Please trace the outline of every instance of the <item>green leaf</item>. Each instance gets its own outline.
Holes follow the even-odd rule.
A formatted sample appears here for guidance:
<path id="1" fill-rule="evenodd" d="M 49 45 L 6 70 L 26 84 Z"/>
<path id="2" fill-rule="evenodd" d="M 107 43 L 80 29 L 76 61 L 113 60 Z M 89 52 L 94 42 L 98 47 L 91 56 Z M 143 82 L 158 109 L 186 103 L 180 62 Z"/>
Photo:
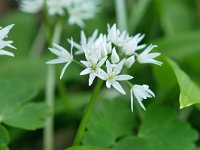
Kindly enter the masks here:
<path id="1" fill-rule="evenodd" d="M 89 146 L 73 146 L 75 147 L 71 147 L 64 150 L 110 150 L 107 148 L 101 148 Z"/>
<path id="2" fill-rule="evenodd" d="M 0 149 L 3 150 L 8 150 L 7 144 L 8 146 L 10 139 L 7 131 L 1 124 L 0 126 Z"/>
<path id="3" fill-rule="evenodd" d="M 16 127 L 17 127 L 29 130 L 34 130 L 36 129 L 44 126 L 44 121 L 48 115 L 49 114 L 47 110 L 48 109 L 46 104 L 44 103 L 29 103 L 24 105 L 23 105 L 15 109 L 12 113 L 10 112 L 9 116 L 8 116 L 4 119 L 4 123 L 11 126 Z"/>
<path id="4" fill-rule="evenodd" d="M 104 147 L 109 147 L 115 144 L 115 141 L 119 138 L 129 134 L 132 130 L 135 124 L 134 125 L 135 118 L 133 113 L 131 113 L 129 102 L 128 104 L 126 100 L 117 99 L 113 101 L 104 100 L 103 103 L 102 107 L 98 110 L 93 112 L 90 120 L 88 124 L 88 130 L 84 135 L 83 141 L 84 145 L 88 145 Z"/>
<path id="5" fill-rule="evenodd" d="M 46 79 L 46 75 L 47 65 L 46 65 L 44 60 L 41 59 L 37 60 L 28 58 L 24 58 L 16 59 L 15 57 L 15 59 L 3 62 L 0 63 L 0 69 L 1 67 L 0 73 L 0 77 L 5 78 L 17 78 L 21 79 L 26 80 L 29 85 L 34 86 L 39 90 L 43 88 L 45 85 Z"/>
<path id="6" fill-rule="evenodd" d="M 34 87 L 29 85 L 26 80 L 11 78 L 6 78 L 4 79 L 0 78 L 0 122 L 2 122 L 13 127 L 17 127 L 25 129 L 29 129 L 31 130 L 42 127 L 44 121 L 48 114 L 48 107 L 45 105 L 41 103 L 28 103 L 37 93 L 37 89 Z"/>
<path id="7" fill-rule="evenodd" d="M 126 137 L 122 139 L 117 143 L 115 144 L 113 149 L 116 150 L 195 150 L 195 140 L 197 140 L 198 136 L 197 132 L 192 129 L 187 122 L 183 122 L 176 119 L 177 114 L 174 109 L 168 107 L 160 106 L 153 106 L 149 107 L 141 124 L 138 135 L 134 136 Z"/>
<path id="8" fill-rule="evenodd" d="M 183 122 L 176 119 L 177 114 L 174 109 L 168 107 L 156 106 L 157 107 L 152 107 L 147 110 L 146 114 L 139 131 L 138 137 L 149 141 L 150 145 L 151 143 L 152 150 L 195 150 L 195 140 L 197 140 L 198 136 L 197 132 L 192 129 L 187 122 Z"/>
<path id="9" fill-rule="evenodd" d="M 148 140 L 146 140 L 143 138 L 136 137 L 134 136 L 130 136 L 132 137 L 127 137 L 121 140 L 115 145 L 114 146 L 113 150 L 153 150 Z"/>
<path id="10" fill-rule="evenodd" d="M 179 66 L 173 61 L 169 59 L 168 58 L 168 62 L 171 64 L 173 71 L 174 71 L 180 87 L 180 99 L 179 97 L 180 104 L 180 108 L 182 108 L 190 106 L 197 103 L 200 103 L 200 89 L 189 77 L 185 72 L 181 70 Z"/>

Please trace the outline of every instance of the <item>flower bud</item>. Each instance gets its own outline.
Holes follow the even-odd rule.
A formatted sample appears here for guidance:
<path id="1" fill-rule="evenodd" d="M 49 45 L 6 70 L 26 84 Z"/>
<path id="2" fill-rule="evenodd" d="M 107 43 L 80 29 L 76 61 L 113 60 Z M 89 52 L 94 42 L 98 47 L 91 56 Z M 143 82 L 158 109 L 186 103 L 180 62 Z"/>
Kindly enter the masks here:
<path id="1" fill-rule="evenodd" d="M 133 55 L 131 56 L 130 57 L 126 59 L 125 64 L 127 68 L 129 68 L 134 64 L 135 60 L 135 56 Z"/>
<path id="2" fill-rule="evenodd" d="M 120 59 L 117 53 L 115 48 L 113 48 L 112 51 L 111 58 L 111 62 L 114 64 L 119 62 L 120 60 Z"/>

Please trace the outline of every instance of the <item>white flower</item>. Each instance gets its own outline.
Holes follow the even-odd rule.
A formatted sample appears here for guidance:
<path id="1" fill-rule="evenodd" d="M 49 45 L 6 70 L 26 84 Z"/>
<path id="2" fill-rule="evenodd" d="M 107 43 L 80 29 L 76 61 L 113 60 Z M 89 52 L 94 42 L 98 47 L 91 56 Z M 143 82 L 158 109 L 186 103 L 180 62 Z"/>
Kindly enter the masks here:
<path id="1" fill-rule="evenodd" d="M 145 110 L 146 110 L 142 102 L 142 100 L 149 98 L 155 97 L 154 93 L 149 89 L 149 86 L 144 84 L 145 85 L 134 85 L 131 89 L 130 91 L 131 95 L 131 109 L 133 112 L 133 93 L 141 107 Z"/>
<path id="2" fill-rule="evenodd" d="M 63 77 L 65 71 L 68 66 L 73 60 L 72 50 L 73 48 L 73 42 L 70 43 L 72 43 L 71 46 L 71 54 L 64 48 L 56 44 L 54 44 L 52 45 L 56 48 L 49 48 L 50 51 L 56 55 L 57 55 L 57 58 L 49 61 L 45 63 L 50 64 L 55 64 L 66 63 L 61 72 L 60 79 Z"/>
<path id="3" fill-rule="evenodd" d="M 107 71 L 106 76 L 104 75 L 103 81 L 104 80 L 106 80 L 106 84 L 107 88 L 110 88 L 112 86 L 121 93 L 123 94 L 127 94 L 126 93 L 122 87 L 119 83 L 118 81 L 120 81 L 131 80 L 133 77 L 129 75 L 123 74 L 124 75 L 119 75 L 121 71 L 124 64 L 125 60 L 122 60 L 119 64 L 112 66 L 114 65 L 110 64 L 110 63 L 107 59 L 106 64 Z"/>
<path id="4" fill-rule="evenodd" d="M 44 0 L 19 0 L 20 8 L 22 11 L 29 13 L 36 13 L 40 11 L 43 7 Z"/>
<path id="5" fill-rule="evenodd" d="M 134 52 L 140 49 L 142 49 L 146 46 L 145 44 L 141 45 L 138 45 L 144 37 L 144 35 L 139 34 L 135 35 L 136 36 L 130 38 L 129 40 L 124 43 L 123 44 L 122 48 L 124 52 L 126 55 L 130 55 L 134 54 Z"/>
<path id="6" fill-rule="evenodd" d="M 118 46 L 122 46 L 125 42 L 129 40 L 129 37 L 126 31 L 125 31 L 121 33 L 120 34 L 119 28 L 118 30 L 115 23 L 110 29 L 110 27 L 108 24 L 108 31 L 107 40 L 112 43 Z"/>
<path id="7" fill-rule="evenodd" d="M 105 62 L 107 59 L 107 57 L 104 58 L 99 61 L 99 62 L 95 59 L 94 59 L 91 61 L 81 61 L 81 63 L 85 65 L 87 68 L 83 70 L 80 74 L 80 75 L 84 75 L 89 74 L 89 87 L 92 84 L 96 76 L 98 76 L 100 78 L 104 78 L 105 75 L 104 70 L 101 69 L 101 67 Z"/>
<path id="8" fill-rule="evenodd" d="M 1 29 L 0 30 L 0 55 L 14 56 L 14 54 L 5 50 L 4 51 L 4 47 L 6 47 L 6 46 L 11 48 L 16 49 L 15 47 L 11 45 L 13 42 L 14 41 L 5 41 L 4 38 L 6 38 L 10 30 L 14 25 L 15 24 L 10 24 L 12 25 L 9 25 Z"/>
<path id="9" fill-rule="evenodd" d="M 72 24 L 76 24 L 80 26 L 80 27 L 84 27 L 85 25 L 83 21 L 83 20 L 87 20 L 93 18 L 98 10 L 98 7 L 97 7 L 99 3 L 97 0 L 71 0 L 67 5 L 67 10 L 69 14 L 69 23 Z"/>
<path id="10" fill-rule="evenodd" d="M 75 42 L 73 42 L 74 46 L 78 51 L 77 51 L 74 53 L 78 55 L 79 54 L 83 54 L 84 52 L 83 47 L 86 47 L 88 43 L 92 43 L 95 42 L 96 38 L 97 38 L 98 30 L 95 30 L 91 36 L 91 37 L 87 39 L 85 34 L 84 31 L 81 31 L 81 37 L 80 44 L 79 44 Z M 69 39 L 68 41 L 71 43 Z"/>
<path id="11" fill-rule="evenodd" d="M 141 63 L 150 63 L 155 64 L 161 66 L 162 64 L 162 62 L 155 60 L 153 59 L 160 55 L 160 53 L 150 53 L 150 51 L 154 48 L 158 46 L 156 45 L 152 45 L 152 44 L 149 46 L 140 54 L 139 55 L 137 58 L 138 62 Z"/>
<path id="12" fill-rule="evenodd" d="M 57 14 L 62 16 L 63 14 L 64 16 L 65 10 L 64 12 L 64 8 L 66 4 L 64 3 L 67 3 L 67 0 L 47 0 L 47 5 L 49 9 L 48 10 L 49 15 L 53 15 Z"/>
<path id="13" fill-rule="evenodd" d="M 126 59 L 125 64 L 127 68 L 129 68 L 134 64 L 135 60 L 135 56 L 133 55 L 131 56 L 130 57 Z"/>

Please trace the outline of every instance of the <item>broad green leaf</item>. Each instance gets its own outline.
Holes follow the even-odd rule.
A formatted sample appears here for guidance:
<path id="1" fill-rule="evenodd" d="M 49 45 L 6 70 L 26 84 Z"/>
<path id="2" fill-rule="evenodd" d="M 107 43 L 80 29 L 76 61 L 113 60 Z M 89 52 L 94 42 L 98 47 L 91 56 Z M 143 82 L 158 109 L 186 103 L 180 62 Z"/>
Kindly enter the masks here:
<path id="1" fill-rule="evenodd" d="M 197 103 L 200 103 L 200 89 L 190 78 L 184 71 L 182 71 L 180 67 L 173 61 L 169 59 L 168 58 L 168 62 L 171 64 L 173 71 L 174 71 L 178 82 L 180 87 L 180 99 L 179 97 L 180 104 L 180 108 L 182 108 L 190 106 Z"/>
<path id="2" fill-rule="evenodd" d="M 47 105 L 44 103 L 28 103 L 26 104 L 21 106 L 13 110 L 13 112 L 10 112 L 9 116 L 6 117 L 3 122 L 8 125 L 15 127 L 17 127 L 29 130 L 34 130 L 36 129 L 44 126 L 44 121 L 48 115 L 49 114 L 48 111 Z"/>
<path id="3" fill-rule="evenodd" d="M 102 148 L 90 146 L 73 146 L 75 147 L 71 147 L 64 150 L 111 150 L 107 148 Z"/>
<path id="4" fill-rule="evenodd" d="M 141 125 L 138 136 L 140 138 L 144 138 L 144 139 L 149 141 L 149 144 L 151 144 L 152 150 L 195 150 L 195 140 L 197 140 L 198 136 L 197 132 L 190 127 L 188 123 L 180 121 L 176 119 L 177 114 L 174 109 L 168 107 L 158 106 L 154 107 L 152 107 L 148 109 L 146 113 L 143 121 Z"/>
<path id="5" fill-rule="evenodd" d="M 121 140 L 117 143 L 114 145 L 113 150 L 153 150 L 151 146 L 151 145 L 148 140 L 146 140 L 143 138 L 138 137 L 134 136 L 130 136 L 132 137 L 127 137 Z"/>
<path id="6" fill-rule="evenodd" d="M 113 150 L 195 150 L 195 140 L 197 140 L 198 134 L 190 127 L 188 123 L 180 121 L 176 119 L 177 114 L 174 109 L 168 107 L 160 106 L 153 106 L 149 107 L 141 124 L 138 135 L 123 138 L 123 139 L 119 140 L 119 142 L 115 144 Z"/>
<path id="7" fill-rule="evenodd" d="M 85 134 L 83 139 L 83 143 L 86 145 L 98 146 L 103 147 L 109 147 L 115 144 L 115 143 L 117 139 L 126 135 L 130 134 L 130 133 L 134 126 L 135 118 L 133 113 L 131 113 L 130 107 L 129 103 L 125 100 L 119 99 L 117 99 L 112 101 L 104 100 L 103 103 L 102 107 L 97 110 L 93 112 L 90 120 L 88 124 L 88 130 Z"/>
<path id="8" fill-rule="evenodd" d="M 46 75 L 47 65 L 46 65 L 44 60 L 40 59 L 38 60 L 27 58 L 21 58 L 19 59 L 15 58 L 15 59 L 4 62 L 1 62 L 0 65 L 1 70 L 0 71 L 0 77 L 3 78 L 17 78 L 21 79 L 26 80 L 29 85 L 34 86 L 39 90 L 43 88 L 45 85 L 46 79 Z"/>
<path id="9" fill-rule="evenodd" d="M 25 129 L 29 129 L 31 130 L 42 127 L 44 121 L 48 114 L 48 108 L 46 105 L 39 103 L 28 103 L 37 93 L 37 89 L 29 84 L 26 80 L 11 78 L 0 78 L 0 122 L 2 122 L 8 125 Z"/>
<path id="10" fill-rule="evenodd" d="M 0 150 L 8 150 L 7 144 L 8 145 L 10 140 L 7 130 L 1 125 L 0 126 Z"/>

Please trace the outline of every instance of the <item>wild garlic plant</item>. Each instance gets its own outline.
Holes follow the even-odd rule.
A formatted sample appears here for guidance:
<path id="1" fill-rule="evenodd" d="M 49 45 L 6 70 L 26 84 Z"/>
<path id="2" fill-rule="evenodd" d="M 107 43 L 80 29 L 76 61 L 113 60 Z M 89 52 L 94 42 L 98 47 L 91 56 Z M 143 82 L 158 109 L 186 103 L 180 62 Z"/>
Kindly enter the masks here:
<path id="1" fill-rule="evenodd" d="M 161 66 L 163 63 L 154 59 L 161 54 L 157 52 L 150 52 L 158 46 L 150 44 L 149 46 L 140 43 L 145 36 L 141 34 L 137 34 L 134 36 L 129 36 L 126 31 L 121 32 L 116 26 L 116 23 L 112 27 L 108 26 L 108 30 L 107 34 L 100 33 L 99 36 L 97 30 L 93 33 L 91 37 L 87 38 L 83 30 L 81 33 L 81 39 L 80 43 L 74 42 L 72 40 L 68 40 L 71 45 L 71 53 L 64 48 L 58 45 L 54 44 L 54 48 L 50 48 L 48 49 L 58 57 L 52 60 L 48 61 L 47 64 L 53 64 L 66 63 L 61 73 L 60 78 L 62 78 L 65 71 L 69 64 L 73 62 L 78 62 L 73 55 L 78 55 L 82 54 L 85 56 L 85 60 L 80 60 L 80 64 L 82 64 L 85 69 L 79 75 L 89 75 L 89 81 L 88 83 L 91 87 L 95 78 L 99 78 L 106 82 L 106 87 L 109 88 L 113 87 L 120 93 L 125 95 L 126 93 L 124 89 L 120 83 L 124 82 L 131 86 L 130 90 L 131 100 L 131 109 L 133 112 L 133 95 L 134 95 L 141 107 L 145 110 L 145 108 L 141 101 L 148 98 L 155 97 L 155 94 L 150 90 L 148 85 L 145 84 L 141 85 L 136 84 L 132 85 L 131 81 L 134 77 L 128 74 L 124 74 L 123 71 L 128 69 L 134 67 L 135 61 L 141 64 L 147 64 L 145 63 L 153 64 Z M 77 50 L 76 52 L 72 53 L 73 45 Z"/>
<path id="2" fill-rule="evenodd" d="M 17 49 L 12 45 L 13 41 L 9 41 L 3 40 L 8 37 L 8 34 L 10 30 L 11 30 L 14 25 L 15 24 L 10 24 L 12 25 L 9 25 L 5 27 L 4 28 L 0 27 L 0 55 L 5 55 L 14 57 L 14 54 L 13 53 L 3 49 L 6 47 L 9 47 L 15 49 Z"/>
<path id="3" fill-rule="evenodd" d="M 98 8 L 99 2 L 99 0 L 47 0 L 46 2 L 48 13 L 51 17 L 52 16 L 56 15 L 63 16 L 67 13 L 69 17 L 68 16 L 68 21 L 71 25 L 75 24 L 81 27 L 85 27 L 84 20 L 92 19 L 99 10 L 99 6 Z M 30 13 L 36 13 L 44 9 L 44 6 L 45 0 L 19 0 L 20 8 L 22 11 Z"/>

